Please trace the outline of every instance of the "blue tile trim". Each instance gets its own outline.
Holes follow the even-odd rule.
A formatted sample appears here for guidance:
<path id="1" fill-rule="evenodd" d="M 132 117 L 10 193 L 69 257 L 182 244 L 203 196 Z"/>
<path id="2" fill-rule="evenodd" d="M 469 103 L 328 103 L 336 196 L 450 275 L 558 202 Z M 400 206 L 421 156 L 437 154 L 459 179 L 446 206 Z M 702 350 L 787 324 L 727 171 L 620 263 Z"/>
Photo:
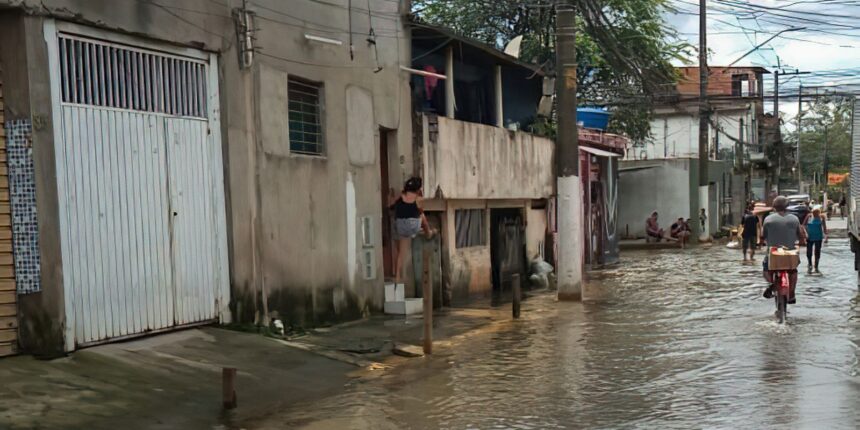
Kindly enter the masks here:
<path id="1" fill-rule="evenodd" d="M 29 294 L 41 291 L 39 239 L 37 215 L 34 165 L 32 149 L 32 127 L 29 120 L 12 120 L 5 123 L 8 167 L 13 233 L 13 249 L 16 281 L 18 294 Z"/>

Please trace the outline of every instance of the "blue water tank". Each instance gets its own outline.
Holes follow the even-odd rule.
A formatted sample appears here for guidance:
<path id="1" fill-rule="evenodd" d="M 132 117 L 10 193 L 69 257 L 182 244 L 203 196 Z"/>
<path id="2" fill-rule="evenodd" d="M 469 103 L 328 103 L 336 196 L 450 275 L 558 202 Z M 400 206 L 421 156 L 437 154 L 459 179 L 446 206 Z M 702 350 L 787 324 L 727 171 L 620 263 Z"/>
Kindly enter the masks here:
<path id="1" fill-rule="evenodd" d="M 577 108 L 577 121 L 582 127 L 595 129 L 606 130 L 611 114 L 611 113 L 602 108 L 588 107 Z"/>

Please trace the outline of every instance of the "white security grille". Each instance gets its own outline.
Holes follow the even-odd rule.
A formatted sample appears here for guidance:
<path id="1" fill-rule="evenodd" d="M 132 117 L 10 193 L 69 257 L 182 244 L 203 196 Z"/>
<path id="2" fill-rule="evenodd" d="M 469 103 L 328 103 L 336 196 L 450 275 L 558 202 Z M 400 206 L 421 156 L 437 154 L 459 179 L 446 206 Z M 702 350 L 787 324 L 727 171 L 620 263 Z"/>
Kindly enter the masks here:
<path id="1" fill-rule="evenodd" d="M 205 118 L 207 114 L 206 97 L 206 65 L 201 62 L 181 57 L 154 52 L 113 43 L 102 42 L 65 34 L 59 36 L 59 47 L 62 101 L 69 104 L 97 106 L 166 114 L 176 116 Z"/>

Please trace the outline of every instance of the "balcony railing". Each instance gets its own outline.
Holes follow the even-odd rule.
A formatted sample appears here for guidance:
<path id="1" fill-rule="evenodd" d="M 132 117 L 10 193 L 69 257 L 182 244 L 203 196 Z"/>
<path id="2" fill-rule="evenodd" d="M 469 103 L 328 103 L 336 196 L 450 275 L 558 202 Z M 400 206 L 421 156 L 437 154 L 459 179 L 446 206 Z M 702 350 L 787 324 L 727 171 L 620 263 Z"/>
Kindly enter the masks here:
<path id="1" fill-rule="evenodd" d="M 534 199 L 551 197 L 554 186 L 554 166 L 553 162 L 554 142 L 550 139 L 519 131 L 512 131 L 498 127 L 461 121 L 430 114 L 422 114 L 424 136 L 418 150 L 427 197 L 458 199 Z"/>

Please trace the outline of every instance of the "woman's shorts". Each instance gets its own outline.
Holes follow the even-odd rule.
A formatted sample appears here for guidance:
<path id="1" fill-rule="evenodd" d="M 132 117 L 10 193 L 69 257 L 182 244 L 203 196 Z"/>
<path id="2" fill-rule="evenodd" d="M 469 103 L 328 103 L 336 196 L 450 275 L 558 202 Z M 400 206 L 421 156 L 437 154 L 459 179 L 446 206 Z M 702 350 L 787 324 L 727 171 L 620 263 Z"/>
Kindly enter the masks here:
<path id="1" fill-rule="evenodd" d="M 413 238 L 421 231 L 422 227 L 422 222 L 420 218 L 399 218 L 395 220 L 395 231 L 399 238 Z"/>

